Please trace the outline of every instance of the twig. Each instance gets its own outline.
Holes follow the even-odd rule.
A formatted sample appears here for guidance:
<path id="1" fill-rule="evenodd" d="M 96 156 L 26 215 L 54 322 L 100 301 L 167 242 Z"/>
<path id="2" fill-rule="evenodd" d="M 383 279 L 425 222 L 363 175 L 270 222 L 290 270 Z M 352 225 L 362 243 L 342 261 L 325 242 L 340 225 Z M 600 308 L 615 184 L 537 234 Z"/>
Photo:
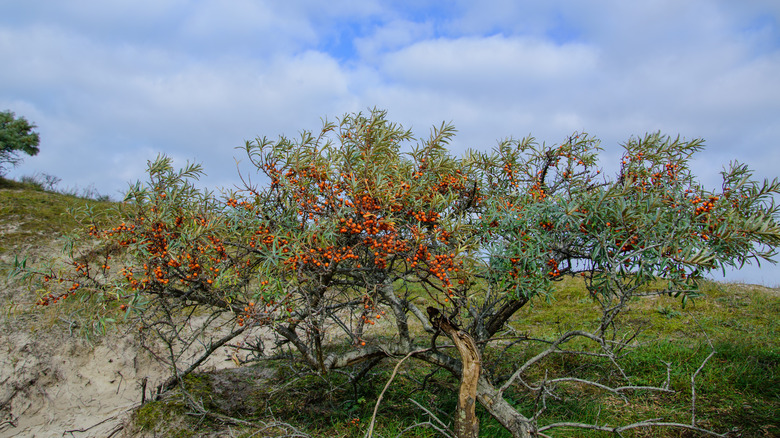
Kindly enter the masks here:
<path id="1" fill-rule="evenodd" d="M 543 351 L 527 361 L 513 373 L 511 377 L 498 389 L 499 394 L 503 394 L 512 384 L 516 380 L 531 366 L 544 358 L 557 351 L 559 346 L 575 336 L 581 336 L 591 339 L 600 344 L 602 344 L 602 338 L 583 331 L 576 330 L 565 333 L 550 345 L 547 350 Z"/>
<path id="2" fill-rule="evenodd" d="M 389 387 L 396 375 L 399 369 L 401 364 L 407 359 L 416 354 L 431 350 L 431 348 L 423 349 L 412 351 L 407 354 L 397 363 L 390 377 L 379 396 L 375 405 L 372 416 L 366 436 L 368 438 L 373 437 L 373 431 L 378 410 L 380 404 L 383 398 L 385 393 Z"/>
<path id="3" fill-rule="evenodd" d="M 165 382 L 157 388 L 162 390 L 163 392 L 171 389 L 179 383 L 179 380 L 193 371 L 199 366 L 215 351 L 245 331 L 251 325 L 245 325 L 220 339 L 215 343 L 210 343 L 208 347 L 201 356 L 186 369 L 180 373 L 176 372 L 174 376 L 172 376 Z M 175 363 L 173 354 L 172 355 L 171 360 Z"/>
<path id="4" fill-rule="evenodd" d="M 62 436 L 64 436 L 67 434 L 71 434 L 72 437 L 75 431 L 76 432 L 81 433 L 86 432 L 102 424 L 112 420 L 116 419 L 117 415 L 116 415 L 106 418 L 105 418 L 105 419 L 86 428 L 80 429 L 74 429 L 63 431 Z"/>
<path id="5" fill-rule="evenodd" d="M 141 405 L 145 404 L 146 400 L 146 389 L 148 381 L 148 377 L 145 376 L 142 381 L 140 385 L 142 394 L 141 395 Z"/>
<path id="6" fill-rule="evenodd" d="M 0 404 L 0 410 L 4 409 L 13 399 L 20 391 L 22 389 L 18 388 L 15 388 L 13 392 L 6 400 L 1 403 Z"/>
<path id="7" fill-rule="evenodd" d="M 9 413 L 10 418 L 1 422 L 0 423 L 0 429 L 1 429 L 7 424 L 14 428 L 18 427 L 17 426 L 16 420 L 18 420 L 18 417 L 14 417 L 13 415 Z"/>
<path id="8" fill-rule="evenodd" d="M 120 381 L 117 387 L 117 389 L 115 395 L 118 395 L 120 391 L 122 382 L 124 378 L 121 372 L 122 371 L 117 371 L 117 375 L 118 373 L 120 377 Z"/>
<path id="9" fill-rule="evenodd" d="M 715 432 L 687 424 L 670 422 L 661 422 L 659 418 L 638 422 L 623 426 L 600 426 L 591 424 L 570 422 L 563 422 L 551 424 L 538 429 L 537 432 L 541 432 L 555 428 L 565 427 L 569 427 L 609 432 L 615 434 L 619 434 L 624 431 L 637 428 L 648 427 L 672 427 L 686 429 L 718 437 L 724 438 L 728 435 L 723 434 L 719 434 Z"/>
<path id="10" fill-rule="evenodd" d="M 562 382 L 574 382 L 594 386 L 619 396 L 625 399 L 625 397 L 621 392 L 628 391 L 642 391 L 640 390 L 654 391 L 670 393 L 675 393 L 676 391 L 667 388 L 651 386 L 633 386 L 611 387 L 596 382 L 578 378 L 571 377 L 567 378 L 562 378 L 546 380 L 546 384 Z"/>
<path id="11" fill-rule="evenodd" d="M 695 380 L 697 376 L 702 370 L 710 358 L 716 354 L 716 350 L 715 350 L 711 340 L 697 319 L 694 316 L 694 320 L 697 324 L 704 334 L 710 347 L 711 351 L 691 377 L 691 392 L 692 396 L 691 405 L 691 425 L 694 426 L 696 425 L 696 412 L 695 405 L 696 399 Z"/>
<path id="12" fill-rule="evenodd" d="M 430 426 L 444 435 L 449 437 L 449 430 L 448 426 L 441 421 L 438 417 L 429 410 L 421 405 L 413 399 L 409 398 L 408 400 L 414 404 L 429 415 L 431 419 L 435 420 L 443 429 L 443 430 L 432 425 Z M 429 424 L 431 422 L 426 422 Z"/>
<path id="13" fill-rule="evenodd" d="M 310 438 L 310 435 L 300 431 L 288 423 L 275 422 L 267 423 L 263 422 L 257 423 L 210 411 L 205 408 L 201 402 L 195 400 L 192 395 L 181 387 L 180 391 L 185 396 L 187 404 L 196 411 L 188 414 L 204 417 L 209 417 L 213 419 L 229 425 L 243 426 L 255 428 L 261 433 L 269 429 L 278 428 L 290 430 L 286 437 Z"/>
<path id="14" fill-rule="evenodd" d="M 691 423 L 694 427 L 696 423 L 696 414 L 695 405 L 696 399 L 695 380 L 700 371 L 703 369 L 709 359 L 716 354 L 716 351 L 713 349 L 710 353 L 704 360 L 697 370 L 691 377 L 691 392 L 692 396 L 691 405 Z"/>
<path id="15" fill-rule="evenodd" d="M 118 433 L 124 429 L 124 425 L 120 424 L 114 428 L 114 430 L 105 438 L 112 438 L 114 435 Z"/>
<path id="16" fill-rule="evenodd" d="M 671 374 L 672 362 L 667 362 L 661 361 L 666 365 L 667 371 L 667 377 L 663 387 L 665 388 L 663 389 L 669 389 L 671 380 Z"/>
<path id="17" fill-rule="evenodd" d="M 441 434 L 448 438 L 452 438 L 452 434 L 451 436 L 446 429 L 442 429 L 438 427 L 429 421 L 417 423 L 402 430 L 400 432 L 395 438 L 400 438 L 404 434 L 409 431 L 418 427 L 429 427 L 435 430 Z"/>

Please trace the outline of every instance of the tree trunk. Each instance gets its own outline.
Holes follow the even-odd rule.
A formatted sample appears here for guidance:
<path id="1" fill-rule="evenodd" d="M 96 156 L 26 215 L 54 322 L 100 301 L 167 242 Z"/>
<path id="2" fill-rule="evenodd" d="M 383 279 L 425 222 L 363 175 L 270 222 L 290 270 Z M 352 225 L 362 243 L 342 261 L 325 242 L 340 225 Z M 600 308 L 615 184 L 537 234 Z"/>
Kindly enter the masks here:
<path id="1" fill-rule="evenodd" d="M 436 309 L 427 307 L 429 318 L 433 326 L 441 330 L 453 341 L 461 357 L 462 367 L 457 409 L 455 417 L 455 433 L 458 438 L 479 438 L 479 420 L 476 415 L 475 411 L 477 392 L 481 369 L 481 358 L 475 341 L 467 332 L 460 330 Z"/>
<path id="2" fill-rule="evenodd" d="M 505 302 L 501 309 L 489 319 L 485 329 L 487 333 L 486 339 L 491 337 L 500 330 L 509 318 L 529 301 L 527 297 L 522 297 Z"/>
<path id="3" fill-rule="evenodd" d="M 490 414 L 494 418 L 511 433 L 514 438 L 532 438 L 532 427 L 531 420 L 521 414 L 503 398 L 499 392 L 484 376 L 480 376 L 478 384 L 478 401 Z"/>

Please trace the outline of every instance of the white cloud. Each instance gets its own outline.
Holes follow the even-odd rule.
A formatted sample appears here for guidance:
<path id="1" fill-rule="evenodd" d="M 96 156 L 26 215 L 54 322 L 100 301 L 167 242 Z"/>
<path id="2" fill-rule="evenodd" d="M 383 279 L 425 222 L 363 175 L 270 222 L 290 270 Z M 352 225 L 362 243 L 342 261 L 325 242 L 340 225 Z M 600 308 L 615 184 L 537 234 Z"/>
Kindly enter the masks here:
<path id="1" fill-rule="evenodd" d="M 443 39 L 424 41 L 409 46 L 389 55 L 383 63 L 383 70 L 392 81 L 403 81 L 413 86 L 431 87 L 437 89 L 449 89 L 455 92 L 469 92 L 475 89 L 491 88 L 499 93 L 508 86 L 511 91 L 515 85 L 525 88 L 539 87 L 541 81 L 568 81 L 583 75 L 589 75 L 596 65 L 597 56 L 593 49 L 579 44 L 570 44 L 558 46 L 547 41 L 523 38 L 507 38 L 500 36 L 486 37 L 465 37 L 453 40 Z"/>
<path id="2" fill-rule="evenodd" d="M 373 29 L 370 35 L 363 37 L 359 37 L 355 39 L 355 46 L 362 62 L 367 62 L 372 64 L 378 61 L 378 57 L 388 52 L 395 51 L 413 44 L 418 41 L 427 39 L 434 34 L 431 23 L 422 23 L 405 20 L 393 20 L 380 27 Z"/>
<path id="3" fill-rule="evenodd" d="M 286 14 L 278 10 L 279 2 L 261 2 L 249 0 L 221 1 L 209 0 L 201 2 L 182 19 L 178 32 L 183 44 L 195 53 L 206 54 L 235 53 L 245 56 L 267 56 L 274 53 L 285 52 L 296 52 L 306 45 L 316 42 L 316 33 L 305 16 Z"/>
<path id="4" fill-rule="evenodd" d="M 346 79 L 337 63 L 325 54 L 309 50 L 293 56 L 275 56 L 260 60 L 225 57 L 216 62 L 158 48 L 106 45 L 63 30 L 34 26 L 14 32 L 0 29 L 0 51 L 6 59 L 16 59 L 14 66 L 0 73 L 11 97 L 9 107 L 35 108 L 40 117 L 34 119 L 42 128 L 42 152 L 34 160 L 49 173 L 59 174 L 73 185 L 84 186 L 97 181 L 114 192 L 126 188 L 127 168 L 127 160 L 135 157 L 143 164 L 156 155 L 151 149 L 207 162 L 219 172 L 235 172 L 233 147 L 242 145 L 244 140 L 272 131 L 271 135 L 298 130 L 302 120 L 317 120 L 320 115 L 341 112 L 343 107 L 351 106 Z M 55 130 L 56 126 L 78 126 L 82 132 L 77 136 L 70 130 Z M 131 153 L 136 148 L 146 152 Z"/>

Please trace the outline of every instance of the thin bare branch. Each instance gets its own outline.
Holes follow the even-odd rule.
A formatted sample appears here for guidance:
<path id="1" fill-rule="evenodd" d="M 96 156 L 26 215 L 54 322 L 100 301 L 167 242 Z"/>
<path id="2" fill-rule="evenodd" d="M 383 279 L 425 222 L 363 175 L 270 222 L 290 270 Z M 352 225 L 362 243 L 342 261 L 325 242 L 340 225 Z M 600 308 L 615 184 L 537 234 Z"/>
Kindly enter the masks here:
<path id="1" fill-rule="evenodd" d="M 719 434 L 713 431 L 682 423 L 668 422 L 663 422 L 658 419 L 653 419 L 633 423 L 623 426 L 610 426 L 606 425 L 602 426 L 584 423 L 570 422 L 561 422 L 543 426 L 536 431 L 541 432 L 557 428 L 575 428 L 609 432 L 615 434 L 619 434 L 624 431 L 632 429 L 658 427 L 668 427 L 685 429 L 694 431 L 717 437 L 726 437 L 726 434 Z"/>
<path id="2" fill-rule="evenodd" d="M 434 414 L 429 410 L 421 405 L 415 400 L 410 398 L 408 400 L 417 406 L 426 413 L 443 428 L 449 431 L 449 430 L 448 426 L 444 423 Z"/>
<path id="3" fill-rule="evenodd" d="M 577 330 L 575 331 L 570 331 L 561 336 L 554 342 L 548 348 L 527 361 L 513 373 L 511 377 L 498 389 L 499 394 L 503 394 L 526 370 L 534 364 L 540 361 L 551 354 L 557 351 L 559 345 L 566 342 L 576 336 L 582 336 L 593 340 L 601 344 L 602 338 L 599 337 L 587 332 Z"/>
<path id="4" fill-rule="evenodd" d="M 649 391 L 653 391 L 669 393 L 673 393 L 677 392 L 664 387 L 646 386 L 632 386 L 612 387 L 595 382 L 583 379 L 570 377 L 572 378 L 562 378 L 546 380 L 545 384 L 551 384 L 563 382 L 574 382 L 588 385 L 596 387 L 612 393 L 625 399 L 623 392 L 630 391 L 640 391 L 644 390 Z"/>
<path id="5" fill-rule="evenodd" d="M 711 351 L 691 377 L 691 393 L 692 397 L 691 402 L 691 425 L 694 426 L 696 425 L 696 410 L 695 405 L 696 401 L 696 397 L 695 380 L 698 375 L 703 369 L 710 358 L 716 354 L 716 351 L 710 338 L 697 319 L 694 316 L 694 320 L 697 324 L 704 334 L 706 338 Z"/>
<path id="6" fill-rule="evenodd" d="M 402 363 L 406 360 L 414 355 L 426 352 L 432 350 L 429 348 L 424 349 L 416 350 L 410 352 L 403 357 L 396 365 L 390 377 L 384 387 L 378 398 L 373 411 L 371 421 L 369 425 L 369 428 L 365 436 L 368 438 L 372 437 L 377 414 L 379 406 L 383 398 L 385 393 L 394 379 Z"/>

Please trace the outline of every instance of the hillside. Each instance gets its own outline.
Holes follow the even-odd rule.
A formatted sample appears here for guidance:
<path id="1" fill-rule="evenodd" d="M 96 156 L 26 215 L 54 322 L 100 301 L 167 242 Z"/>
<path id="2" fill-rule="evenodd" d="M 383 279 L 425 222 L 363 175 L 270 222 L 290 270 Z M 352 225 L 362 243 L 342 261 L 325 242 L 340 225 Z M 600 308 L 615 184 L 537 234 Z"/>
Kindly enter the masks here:
<path id="1" fill-rule="evenodd" d="M 140 400 L 138 382 L 145 378 L 160 379 L 162 369 L 141 351 L 132 336 L 123 336 L 121 332 L 90 340 L 78 335 L 80 329 L 68 306 L 43 308 L 34 304 L 37 298 L 34 292 L 6 277 L 15 257 L 26 258 L 29 264 L 41 258 L 60 254 L 62 249 L 61 236 L 75 227 L 76 223 L 67 212 L 73 208 L 109 209 L 110 204 L 37 190 L 26 185 L 6 183 L 10 188 L 0 189 L 0 304 L 2 311 L 0 328 L 0 437 L 25 436 L 47 437 L 72 432 L 78 436 L 106 437 L 119 430 Z"/>
<path id="2" fill-rule="evenodd" d="M 78 225 L 67 211 L 86 207 L 110 215 L 112 204 L 18 186 L 0 189 L 0 350 L 0 438 L 16 436 L 60 437 L 185 436 L 364 436 L 375 402 L 395 363 L 374 369 L 359 386 L 336 378 L 326 381 L 281 362 L 237 368 L 226 352 L 188 380 L 189 390 L 213 416 L 190 415 L 178 392 L 142 406 L 142 388 L 153 388 L 167 377 L 166 370 L 141 348 L 133 327 L 120 321 L 106 333 L 86 338 L 76 314 L 77 302 L 45 307 L 37 306 L 35 291 L 6 277 L 15 258 L 31 262 L 62 253 L 62 236 Z M 780 436 L 780 290 L 751 285 L 706 283 L 703 290 L 706 296 L 683 308 L 675 298 L 662 297 L 636 302 L 626 316 L 626 327 L 647 327 L 638 341 L 646 346 L 629 360 L 635 381 L 657 383 L 666 377 L 665 360 L 675 364 L 670 379 L 676 395 L 647 397 L 636 403 L 590 391 L 583 399 L 572 398 L 549 404 L 549 414 L 564 422 L 575 412 L 586 412 L 594 421 L 611 422 L 655 416 L 690 422 L 691 399 L 690 376 L 714 347 L 716 353 L 696 377 L 696 413 L 701 425 L 734 436 L 757 437 Z M 378 427 L 382 436 L 413 436 L 438 436 L 431 426 L 438 424 L 408 400 L 425 400 L 443 417 L 453 402 L 451 390 L 457 382 L 423 368 L 403 368 L 381 406 Z M 562 282 L 554 303 L 538 300 L 532 313 L 524 313 L 510 325 L 516 333 L 533 332 L 535 336 L 551 335 L 588 323 L 592 306 L 574 280 Z M 694 436 L 673 430 L 638 431 L 634 436 Z M 587 360 L 573 357 L 549 367 L 588 367 Z M 501 432 L 482 412 L 484 436 Z M 499 346 L 487 354 L 528 354 Z M 557 436 L 582 436 L 575 431 Z"/>

